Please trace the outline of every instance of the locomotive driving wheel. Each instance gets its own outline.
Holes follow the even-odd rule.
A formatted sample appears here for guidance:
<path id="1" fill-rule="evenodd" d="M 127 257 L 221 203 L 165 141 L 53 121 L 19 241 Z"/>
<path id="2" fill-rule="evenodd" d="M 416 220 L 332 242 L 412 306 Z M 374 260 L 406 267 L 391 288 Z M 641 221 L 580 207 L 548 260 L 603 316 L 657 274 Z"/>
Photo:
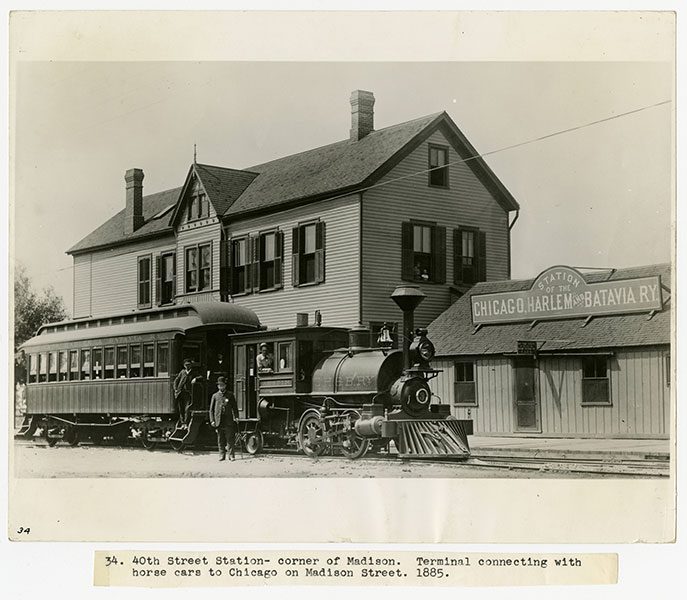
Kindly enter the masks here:
<path id="1" fill-rule="evenodd" d="M 319 411 L 311 410 L 304 413 L 299 424 L 298 435 L 298 443 L 305 454 L 312 457 L 316 457 L 320 455 L 324 452 L 326 445 L 323 423 Z"/>
<path id="2" fill-rule="evenodd" d="M 261 431 L 253 431 L 246 436 L 245 441 L 245 446 L 246 452 L 250 455 L 256 455 L 262 450 L 263 446 L 263 437 Z"/>
<path id="3" fill-rule="evenodd" d="M 341 451 L 344 456 L 352 460 L 360 458 L 364 456 L 368 450 L 370 445 L 368 440 L 356 434 L 354 427 L 355 420 L 360 417 L 358 411 L 350 411 L 345 413 L 346 421 L 344 426 L 343 439 L 341 447 Z"/>

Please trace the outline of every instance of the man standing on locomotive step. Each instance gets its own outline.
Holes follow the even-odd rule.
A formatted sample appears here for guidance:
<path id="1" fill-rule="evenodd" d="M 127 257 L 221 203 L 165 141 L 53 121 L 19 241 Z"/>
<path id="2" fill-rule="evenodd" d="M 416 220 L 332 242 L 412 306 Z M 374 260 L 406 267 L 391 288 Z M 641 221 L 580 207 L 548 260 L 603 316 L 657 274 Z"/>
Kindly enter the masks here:
<path id="1" fill-rule="evenodd" d="M 236 420 L 239 416 L 235 397 L 233 393 L 227 390 L 226 377 L 220 376 L 217 381 L 218 391 L 212 396 L 210 405 L 209 414 L 211 426 L 215 428 L 217 433 L 218 447 L 220 456 L 219 460 L 223 462 L 226 458 L 227 446 L 229 451 L 230 461 L 235 459 L 234 451 L 236 431 Z"/>
<path id="2" fill-rule="evenodd" d="M 192 360 L 188 358 L 184 360 L 184 369 L 179 373 L 175 379 L 173 386 L 176 407 L 179 420 L 183 425 L 187 426 L 189 415 L 193 400 L 192 391 L 192 384 L 196 383 L 197 377 L 193 370 L 193 364 Z"/>

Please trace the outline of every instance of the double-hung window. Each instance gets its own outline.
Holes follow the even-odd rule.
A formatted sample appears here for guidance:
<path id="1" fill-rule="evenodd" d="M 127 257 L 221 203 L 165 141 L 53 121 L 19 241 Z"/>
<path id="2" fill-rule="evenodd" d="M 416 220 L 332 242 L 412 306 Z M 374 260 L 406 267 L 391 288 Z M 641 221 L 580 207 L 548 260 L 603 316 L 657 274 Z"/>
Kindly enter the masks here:
<path id="1" fill-rule="evenodd" d="M 454 364 L 454 404 L 464 406 L 477 406 L 476 382 L 475 377 L 475 363 L 472 361 L 459 361 Z"/>
<path id="2" fill-rule="evenodd" d="M 429 283 L 445 283 L 446 256 L 445 249 L 446 231 L 445 227 L 430 223 L 410 221 L 402 223 L 402 280 Z"/>
<path id="3" fill-rule="evenodd" d="M 607 356 L 589 356 L 582 359 L 582 405 L 611 405 L 609 378 L 609 361 Z"/>
<path id="4" fill-rule="evenodd" d="M 325 224 L 321 221 L 301 224 L 292 230 L 292 282 L 294 287 L 311 284 L 323 283 L 325 279 Z"/>
<path id="5" fill-rule="evenodd" d="M 444 146 L 430 145 L 429 146 L 429 161 L 428 168 L 429 176 L 429 185 L 432 186 L 448 188 L 449 184 L 448 155 L 448 147 Z"/>
<path id="6" fill-rule="evenodd" d="M 192 221 L 209 217 L 209 202 L 199 182 L 195 181 L 188 203 L 187 221 Z"/>
<path id="7" fill-rule="evenodd" d="M 149 308 L 151 305 L 151 286 L 152 282 L 151 269 L 152 257 L 148 254 L 147 256 L 138 257 L 138 304 L 139 308 Z"/>
<path id="8" fill-rule="evenodd" d="M 211 258 L 212 254 L 211 247 L 211 243 L 188 248 L 187 247 L 185 253 L 185 289 L 187 293 L 198 292 L 211 289 L 211 276 L 212 262 Z"/>
<path id="9" fill-rule="evenodd" d="M 176 258 L 175 253 L 171 252 L 158 256 L 156 265 L 157 269 L 156 278 L 156 300 L 158 304 L 163 305 L 172 303 L 175 297 L 176 279 Z"/>
<path id="10" fill-rule="evenodd" d="M 250 291 L 250 278 L 249 237 L 242 237 L 231 241 L 231 254 L 232 252 L 231 263 L 232 267 L 231 272 L 231 294 L 242 294 Z"/>
<path id="11" fill-rule="evenodd" d="M 454 230 L 454 284 L 471 284 L 486 280 L 486 233 L 475 228 L 462 227 Z"/>

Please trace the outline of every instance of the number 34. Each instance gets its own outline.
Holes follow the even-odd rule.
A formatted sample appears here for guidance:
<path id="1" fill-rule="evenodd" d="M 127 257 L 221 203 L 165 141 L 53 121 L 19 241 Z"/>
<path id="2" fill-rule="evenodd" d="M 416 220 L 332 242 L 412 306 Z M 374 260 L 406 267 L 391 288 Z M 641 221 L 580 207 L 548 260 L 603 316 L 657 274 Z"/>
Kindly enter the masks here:
<path id="1" fill-rule="evenodd" d="M 30 530 L 31 531 L 29 527 L 26 527 L 20 526 L 18 530 L 17 529 L 17 534 L 30 534 Z"/>

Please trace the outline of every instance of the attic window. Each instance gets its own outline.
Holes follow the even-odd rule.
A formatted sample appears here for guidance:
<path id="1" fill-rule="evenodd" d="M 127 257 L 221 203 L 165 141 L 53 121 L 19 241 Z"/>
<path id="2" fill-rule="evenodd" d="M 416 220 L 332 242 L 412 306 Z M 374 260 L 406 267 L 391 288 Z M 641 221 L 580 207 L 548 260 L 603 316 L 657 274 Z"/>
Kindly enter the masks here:
<path id="1" fill-rule="evenodd" d="M 429 186 L 443 187 L 447 188 L 449 186 L 448 159 L 448 147 L 444 146 L 429 145 Z"/>
<path id="2" fill-rule="evenodd" d="M 209 205 L 207 197 L 197 181 L 193 188 L 193 193 L 189 200 L 188 209 L 187 220 L 190 221 L 207 218 L 209 217 Z"/>

